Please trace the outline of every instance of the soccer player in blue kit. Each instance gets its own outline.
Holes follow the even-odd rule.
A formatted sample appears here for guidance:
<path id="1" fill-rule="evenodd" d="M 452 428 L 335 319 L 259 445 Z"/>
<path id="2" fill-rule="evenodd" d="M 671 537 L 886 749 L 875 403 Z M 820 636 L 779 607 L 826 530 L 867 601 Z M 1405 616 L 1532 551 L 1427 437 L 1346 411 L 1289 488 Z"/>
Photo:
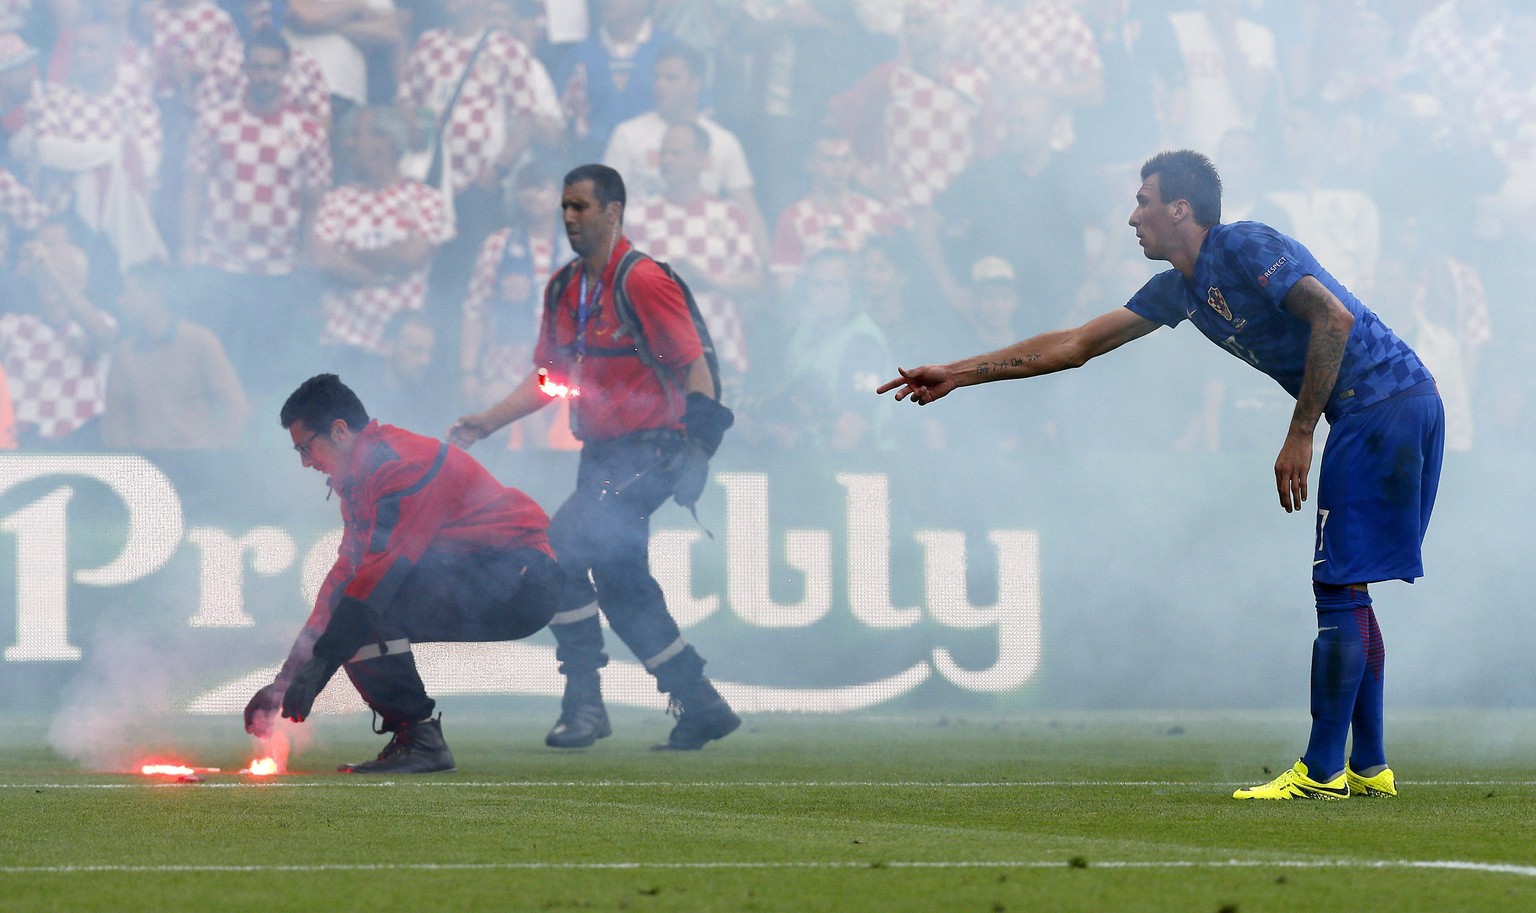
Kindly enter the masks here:
<path id="1" fill-rule="evenodd" d="M 1317 420 L 1326 415 L 1330 428 L 1320 467 L 1312 576 L 1318 619 L 1311 669 L 1311 733 L 1305 755 L 1272 782 L 1235 791 L 1237 799 L 1342 799 L 1354 796 L 1396 796 L 1396 782 L 1385 756 L 1383 728 L 1383 645 L 1367 584 L 1396 579 L 1411 582 L 1422 574 L 1421 545 L 1435 497 L 1443 454 L 1444 412 L 1434 380 L 1412 349 L 1322 267 L 1304 245 L 1256 221 L 1220 224 L 1221 183 L 1214 165 L 1197 151 L 1160 152 L 1145 163 L 1130 222 L 1148 259 L 1167 261 L 1174 267 L 1153 277 L 1124 306 L 1072 329 L 1043 333 L 998 351 L 946 364 L 905 369 L 877 390 L 924 406 L 963 386 L 1069 370 L 1164 326 L 1188 320 L 1213 342 L 1274 379 L 1298 400 L 1274 468 L 1279 501 L 1286 512 L 1299 511 L 1306 500 Z M 1354 731 L 1347 763 L 1344 747 Z"/>

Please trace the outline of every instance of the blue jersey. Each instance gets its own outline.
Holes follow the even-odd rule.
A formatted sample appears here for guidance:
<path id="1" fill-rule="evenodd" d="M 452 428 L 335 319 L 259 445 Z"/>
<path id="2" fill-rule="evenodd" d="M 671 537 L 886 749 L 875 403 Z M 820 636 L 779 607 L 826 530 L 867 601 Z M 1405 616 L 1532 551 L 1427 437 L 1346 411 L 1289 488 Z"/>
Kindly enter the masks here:
<path id="1" fill-rule="evenodd" d="M 1241 222 L 1212 226 L 1200 249 L 1192 278 L 1187 280 L 1175 268 L 1156 275 L 1125 305 L 1139 316 L 1172 327 L 1187 318 L 1209 339 L 1277 381 L 1292 396 L 1299 395 L 1310 337 L 1310 324 L 1284 309 L 1282 301 L 1295 283 L 1309 274 L 1323 284 L 1355 318 L 1344 352 L 1337 382 L 1324 411 L 1329 422 L 1433 379 L 1414 351 L 1319 264 L 1315 257 L 1299 242 L 1259 222 Z"/>

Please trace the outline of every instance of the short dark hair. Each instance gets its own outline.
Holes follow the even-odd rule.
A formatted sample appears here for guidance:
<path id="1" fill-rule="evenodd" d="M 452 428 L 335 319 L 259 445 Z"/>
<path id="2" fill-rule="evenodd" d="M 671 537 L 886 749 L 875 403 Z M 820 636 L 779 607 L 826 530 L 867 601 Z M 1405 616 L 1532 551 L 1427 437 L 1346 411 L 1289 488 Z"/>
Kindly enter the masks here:
<path id="1" fill-rule="evenodd" d="M 656 59 L 656 66 L 665 60 L 672 59 L 681 60 L 690 76 L 702 81 L 705 75 L 705 58 L 700 52 L 683 43 L 675 43 L 658 52 Z"/>
<path id="2" fill-rule="evenodd" d="M 327 373 L 314 376 L 303 382 L 286 400 L 280 411 L 280 424 L 285 430 L 301 420 L 311 431 L 327 431 L 336 418 L 342 419 L 352 431 L 358 431 L 369 424 L 370 419 L 358 396 L 334 374 Z"/>
<path id="3" fill-rule="evenodd" d="M 1196 223 L 1205 229 L 1219 223 L 1221 218 L 1221 180 L 1214 165 L 1206 155 L 1186 149 L 1158 153 L 1146 161 L 1139 174 L 1144 182 L 1153 174 L 1159 174 L 1159 186 L 1162 202 L 1167 203 L 1182 199 L 1190 203 Z"/>
<path id="4" fill-rule="evenodd" d="M 578 166 L 567 173 L 564 179 L 564 186 L 573 186 L 583 181 L 591 181 L 594 186 L 594 194 L 600 204 L 605 207 L 612 203 L 627 204 L 627 197 L 623 178 L 617 170 L 602 164 L 590 163 Z"/>
<path id="5" fill-rule="evenodd" d="M 285 60 L 291 59 L 291 46 L 285 37 L 278 31 L 274 29 L 264 29 L 252 34 L 245 44 L 245 57 L 248 59 L 252 51 L 258 48 L 268 48 L 280 51 Z"/>

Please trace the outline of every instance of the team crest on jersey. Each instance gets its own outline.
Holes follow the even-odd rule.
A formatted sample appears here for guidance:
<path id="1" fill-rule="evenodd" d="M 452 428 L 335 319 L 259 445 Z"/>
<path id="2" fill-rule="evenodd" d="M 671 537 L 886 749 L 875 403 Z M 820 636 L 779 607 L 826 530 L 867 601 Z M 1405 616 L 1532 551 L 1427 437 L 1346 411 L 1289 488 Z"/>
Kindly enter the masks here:
<path id="1" fill-rule="evenodd" d="M 1219 288 L 1212 286 L 1208 292 L 1207 303 L 1214 310 L 1224 319 L 1230 321 L 1232 318 L 1232 313 L 1224 298 Z"/>

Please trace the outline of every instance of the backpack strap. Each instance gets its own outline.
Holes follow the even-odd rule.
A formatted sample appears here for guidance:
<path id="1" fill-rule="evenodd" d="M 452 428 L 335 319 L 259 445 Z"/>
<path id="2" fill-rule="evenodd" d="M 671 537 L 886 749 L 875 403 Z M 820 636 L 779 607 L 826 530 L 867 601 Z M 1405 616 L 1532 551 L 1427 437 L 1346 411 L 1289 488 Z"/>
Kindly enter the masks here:
<path id="1" fill-rule="evenodd" d="M 616 270 L 613 293 L 617 319 L 626 335 L 635 340 L 637 354 L 653 371 L 662 385 L 681 391 L 684 383 L 671 366 L 662 364 L 656 357 L 627 292 L 627 278 L 630 272 L 640 261 L 647 260 L 656 264 L 668 278 L 676 284 L 681 291 L 700 341 L 703 354 L 710 369 L 715 399 L 719 399 L 721 392 L 720 370 L 712 338 L 690 288 L 666 262 L 656 260 L 631 247 L 622 258 Z"/>
<path id="2" fill-rule="evenodd" d="M 581 265 L 581 261 L 578 257 L 556 271 L 546 285 L 543 314 L 541 316 L 541 332 L 551 353 L 557 353 L 556 338 L 557 315 L 559 303 Z M 551 365 L 560 367 L 564 370 L 564 365 Z"/>

